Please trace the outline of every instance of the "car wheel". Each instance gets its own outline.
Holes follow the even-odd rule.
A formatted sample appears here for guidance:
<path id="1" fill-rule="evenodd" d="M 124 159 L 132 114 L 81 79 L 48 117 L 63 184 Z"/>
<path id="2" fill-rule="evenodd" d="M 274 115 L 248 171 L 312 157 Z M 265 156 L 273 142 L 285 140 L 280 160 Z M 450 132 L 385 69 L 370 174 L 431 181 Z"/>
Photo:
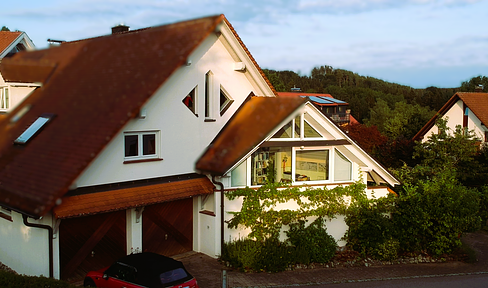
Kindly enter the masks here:
<path id="1" fill-rule="evenodd" d="M 89 278 L 85 278 L 84 283 L 84 287 L 97 287 L 94 281 L 92 280 L 94 279 Z"/>

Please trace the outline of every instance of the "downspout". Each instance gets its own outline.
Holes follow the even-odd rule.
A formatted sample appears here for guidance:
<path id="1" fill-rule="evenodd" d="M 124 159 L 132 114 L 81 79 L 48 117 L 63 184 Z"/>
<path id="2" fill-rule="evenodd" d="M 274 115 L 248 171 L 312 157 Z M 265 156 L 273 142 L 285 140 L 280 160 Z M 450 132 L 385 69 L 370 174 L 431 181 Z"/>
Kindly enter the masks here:
<path id="1" fill-rule="evenodd" d="M 224 186 L 222 182 L 217 182 L 215 179 L 215 175 L 212 175 L 212 183 L 216 185 L 220 186 L 221 200 L 220 210 L 221 210 L 221 234 L 220 241 L 221 253 L 221 255 L 223 251 L 224 239 Z"/>
<path id="2" fill-rule="evenodd" d="M 49 278 L 53 278 L 53 266 L 54 261 L 53 256 L 53 230 L 51 226 L 39 224 L 31 223 L 28 222 L 28 216 L 24 214 L 23 215 L 23 222 L 25 226 L 36 228 L 47 229 L 49 235 L 48 239 L 49 243 Z"/>

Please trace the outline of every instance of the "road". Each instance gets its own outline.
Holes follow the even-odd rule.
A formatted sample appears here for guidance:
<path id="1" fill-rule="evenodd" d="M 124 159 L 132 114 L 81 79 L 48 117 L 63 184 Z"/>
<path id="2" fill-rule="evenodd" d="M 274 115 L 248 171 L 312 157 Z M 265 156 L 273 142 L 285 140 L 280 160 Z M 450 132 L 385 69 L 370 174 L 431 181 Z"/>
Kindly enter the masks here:
<path id="1" fill-rule="evenodd" d="M 488 273 L 486 274 L 465 275 L 457 276 L 422 277 L 405 279 L 385 280 L 365 281 L 349 283 L 331 284 L 327 284 L 315 286 L 305 286 L 308 288 L 317 288 L 321 287 L 338 288 L 382 288 L 432 288 L 457 288 L 464 287 L 475 288 L 488 287 Z"/>

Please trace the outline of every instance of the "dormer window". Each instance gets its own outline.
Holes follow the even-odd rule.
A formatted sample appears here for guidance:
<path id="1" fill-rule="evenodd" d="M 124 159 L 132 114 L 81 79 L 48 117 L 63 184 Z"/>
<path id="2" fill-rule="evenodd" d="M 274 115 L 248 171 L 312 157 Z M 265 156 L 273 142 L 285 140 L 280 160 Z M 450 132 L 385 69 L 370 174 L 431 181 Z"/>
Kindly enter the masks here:
<path id="1" fill-rule="evenodd" d="M 21 144 L 21 145 L 25 144 L 41 131 L 41 130 L 54 116 L 54 114 L 43 114 L 22 133 L 14 142 L 16 144 Z"/>

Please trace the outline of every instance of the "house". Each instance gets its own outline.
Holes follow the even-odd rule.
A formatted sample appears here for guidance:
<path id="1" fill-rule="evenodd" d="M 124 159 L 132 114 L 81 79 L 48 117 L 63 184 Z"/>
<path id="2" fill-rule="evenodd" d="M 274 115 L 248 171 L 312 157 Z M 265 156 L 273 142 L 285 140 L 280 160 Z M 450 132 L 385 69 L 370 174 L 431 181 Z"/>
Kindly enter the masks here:
<path id="1" fill-rule="evenodd" d="M 31 92 L 40 85 L 34 83 L 19 83 L 14 82 L 6 83 L 0 72 L 0 116 L 6 113 L 17 105 Z M 16 32 L 4 31 L 0 31 L 0 63 L 3 58 L 13 56 L 16 52 L 34 50 L 35 46 L 25 32 L 15 31 Z"/>
<path id="2" fill-rule="evenodd" d="M 102 268 L 124 255 L 140 251 L 150 251 L 170 256 L 194 250 L 217 258 L 224 237 L 237 237 L 238 231 L 225 230 L 223 223 L 229 216 L 227 212 L 238 208 L 239 203 L 226 200 L 225 190 L 248 186 L 257 187 L 268 180 L 260 169 L 261 160 L 278 159 L 285 165 L 276 175 L 295 185 L 347 185 L 357 180 L 378 182 L 373 189 L 378 196 L 389 193 L 388 186 L 398 184 L 397 180 L 362 150 L 310 102 L 300 97 L 279 97 L 227 19 L 219 15 L 133 31 L 117 30 L 114 34 L 61 44 L 48 49 L 19 53 L 1 63 L 0 69 L 7 82 L 42 83 L 22 103 L 0 119 L 0 252 L 2 262 L 22 274 L 43 275 L 70 280 L 81 280 L 87 271 Z M 336 237 L 346 229 L 340 222 Z"/>
<path id="3" fill-rule="evenodd" d="M 114 34 L 61 44 L 48 49 L 19 53 L 2 61 L 0 68 L 6 82 L 42 83 L 26 100 L 0 119 L 0 252 L 2 262 L 19 273 L 30 275 L 42 275 L 69 280 L 82 279 L 87 271 L 102 268 L 121 256 L 138 251 L 151 251 L 170 256 L 192 250 L 215 256 L 219 253 L 212 244 L 220 223 L 219 211 L 211 212 L 218 206 L 213 184 L 208 177 L 195 173 L 194 163 L 242 104 L 253 95 L 275 97 L 274 90 L 232 26 L 223 15 L 219 15 L 132 31 L 118 31 Z"/>
<path id="4" fill-rule="evenodd" d="M 437 119 L 441 117 L 448 118 L 447 125 L 450 129 L 454 130 L 458 125 L 469 130 L 473 130 L 475 134 L 480 140 L 482 142 L 488 142 L 488 93 L 480 92 L 458 92 L 452 96 L 442 108 L 438 111 L 434 117 L 430 119 L 426 125 L 415 135 L 413 139 L 419 141 L 426 141 L 429 135 L 438 133 L 438 128 L 435 124 Z"/>
<path id="5" fill-rule="evenodd" d="M 196 169 L 215 179 L 214 183 L 220 183 L 220 197 L 227 191 L 245 187 L 255 188 L 270 182 L 287 182 L 294 186 L 325 187 L 332 188 L 340 185 L 345 186 L 360 181 L 367 185 L 367 192 L 369 196 L 381 197 L 394 192 L 389 188 L 398 185 L 399 181 L 348 137 L 330 118 L 325 116 L 313 103 L 300 97 L 283 96 L 276 98 L 254 98 L 244 104 L 223 128 L 196 164 Z M 229 229 L 226 224 L 232 217 L 231 212 L 240 211 L 242 199 L 230 200 L 224 197 L 220 199 L 223 218 L 221 220 L 221 242 L 243 238 L 250 232 L 244 229 Z M 343 215 L 328 220 L 328 232 L 342 245 L 346 245 L 341 239 L 347 230 Z M 301 106 L 294 105 L 276 104 L 277 100 L 283 100 L 304 99 Z M 296 209 L 294 203 L 284 203 L 280 209 Z M 281 107 L 282 114 L 269 112 L 277 106 Z"/>
<path id="6" fill-rule="evenodd" d="M 278 92 L 278 96 L 283 97 L 288 97 L 290 96 L 307 98 L 310 102 L 316 106 L 321 112 L 329 117 L 336 123 L 341 126 L 355 124 L 359 123 L 350 113 L 349 104 L 341 100 L 335 99 L 332 95 L 328 94 L 318 93 L 304 93 L 300 91 L 296 92 Z"/>

